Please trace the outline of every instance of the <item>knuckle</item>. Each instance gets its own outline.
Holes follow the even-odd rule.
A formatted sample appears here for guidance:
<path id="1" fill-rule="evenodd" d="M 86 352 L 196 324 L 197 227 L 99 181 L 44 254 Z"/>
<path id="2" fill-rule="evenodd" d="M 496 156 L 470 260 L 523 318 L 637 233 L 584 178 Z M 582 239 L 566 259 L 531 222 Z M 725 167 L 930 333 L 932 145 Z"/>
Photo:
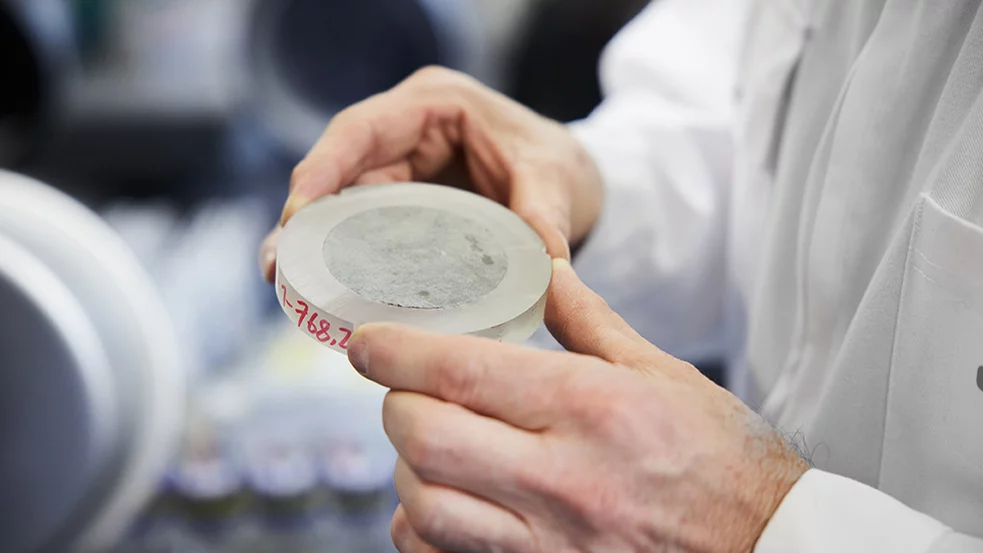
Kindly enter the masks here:
<path id="1" fill-rule="evenodd" d="M 619 431 L 627 426 L 632 420 L 632 411 L 626 402 L 620 401 L 614 397 L 600 395 L 593 409 L 592 415 L 594 419 L 596 427 L 610 433 Z"/>
<path id="2" fill-rule="evenodd" d="M 583 402 L 583 398 L 589 391 L 589 383 L 587 383 L 584 372 L 580 370 L 565 370 L 557 374 L 555 378 L 551 379 L 553 390 L 552 396 L 556 399 L 558 406 L 568 410 L 575 410 L 578 405 Z"/>
<path id="3" fill-rule="evenodd" d="M 423 435 L 414 427 L 408 433 L 404 445 L 403 455 L 406 460 L 414 469 L 418 469 L 428 463 L 429 463 L 432 456 L 432 447 L 427 437 Z"/>
<path id="4" fill-rule="evenodd" d="M 584 480 L 578 483 L 572 483 L 560 490 L 557 496 L 559 503 L 570 518 L 579 522 L 584 525 L 598 527 L 609 527 L 618 523 L 619 513 L 622 509 L 623 499 L 610 489 L 589 480 Z"/>
<path id="5" fill-rule="evenodd" d="M 372 104 L 373 96 L 346 107 L 333 115 L 322 135 L 322 139 L 327 136 L 336 135 L 350 136 L 362 139 L 366 133 L 371 132 L 371 123 L 375 112 Z"/>
<path id="6" fill-rule="evenodd" d="M 384 429 L 398 449 L 401 457 L 417 475 L 426 480 L 432 478 L 454 455 L 453 439 L 444 422 L 437 416 L 422 414 L 404 403 L 399 403 L 408 399 L 406 392 L 391 392 L 386 395 L 383 404 L 383 425 Z"/>
<path id="7" fill-rule="evenodd" d="M 419 69 L 412 74 L 408 80 L 417 84 L 440 85 L 444 86 L 451 85 L 459 85 L 465 81 L 463 74 L 439 65 L 430 65 Z"/>
<path id="8" fill-rule="evenodd" d="M 383 427 L 386 432 L 391 435 L 393 431 L 393 425 L 400 423 L 399 419 L 398 408 L 396 404 L 399 400 L 398 392 L 390 390 L 384 397 L 382 407 L 382 417 Z"/>
<path id="9" fill-rule="evenodd" d="M 363 140 L 367 133 L 371 133 L 371 124 L 374 114 L 372 107 L 369 103 L 370 99 L 366 99 L 345 108 L 331 117 L 323 136 L 340 135 L 356 139 Z"/>
<path id="10" fill-rule="evenodd" d="M 565 479 L 555 471 L 545 469 L 544 467 L 554 465 L 546 464 L 529 464 L 515 470 L 513 477 L 518 488 L 524 491 L 534 497 L 555 497 L 559 496 Z"/>
<path id="11" fill-rule="evenodd" d="M 476 80 L 465 74 L 445 67 L 433 65 L 424 67 L 416 71 L 405 81 L 409 86 L 420 89 L 445 91 L 458 96 L 468 96 L 473 92 L 480 88 Z"/>
<path id="12" fill-rule="evenodd" d="M 582 425 L 587 422 L 596 420 L 596 409 L 595 400 L 584 393 L 579 393 L 570 398 L 568 404 L 567 408 L 571 415 L 572 420 Z"/>
<path id="13" fill-rule="evenodd" d="M 420 81 L 438 81 L 454 74 L 454 72 L 442 66 L 436 65 L 428 65 L 416 70 L 409 78 Z"/>
<path id="14" fill-rule="evenodd" d="M 538 394 L 544 409 L 560 414 L 561 420 L 569 420 L 573 418 L 575 407 L 583 394 L 584 382 L 582 367 L 575 363 L 580 360 L 575 358 L 572 364 L 568 353 L 564 353 L 556 356 L 552 356 L 542 365 L 545 370 L 553 371 L 555 374 L 536 383 L 534 389 Z"/>
<path id="15" fill-rule="evenodd" d="M 429 490 L 423 490 L 411 508 L 407 508 L 406 513 L 411 525 L 421 539 L 431 543 L 444 541 L 450 524 L 451 514 L 446 507 L 446 502 L 441 501 L 437 494 Z"/>
<path id="16" fill-rule="evenodd" d="M 591 378 L 589 374 L 583 371 L 569 371 L 562 374 L 555 382 L 555 393 L 565 406 L 569 414 L 575 418 L 587 418 L 593 413 L 597 396 L 601 387 L 596 378 Z"/>
<path id="17" fill-rule="evenodd" d="M 397 331 L 385 326 L 367 325 L 359 329 L 357 338 L 370 366 L 370 371 L 378 369 L 384 372 L 389 371 L 398 364 L 401 352 L 400 345 L 404 343 L 402 335 Z M 349 344 L 349 351 L 353 347 Z"/>
<path id="18" fill-rule="evenodd" d="M 398 546 L 403 543 L 411 534 L 409 523 L 405 516 L 401 516 L 397 513 L 393 518 L 390 527 L 390 536 L 394 544 Z"/>
<path id="19" fill-rule="evenodd" d="M 339 111 L 330 118 L 329 126 L 345 126 L 357 120 L 360 107 L 364 104 L 364 100 L 362 101 L 351 105 Z"/>
<path id="20" fill-rule="evenodd" d="M 576 415 L 583 427 L 593 433 L 603 437 L 612 438 L 624 435 L 632 426 L 633 420 L 633 409 L 625 398 L 602 388 L 598 388 L 582 395 L 574 404 Z"/>
<path id="21" fill-rule="evenodd" d="M 448 355 L 436 364 L 432 372 L 434 380 L 433 385 L 439 396 L 449 401 L 465 405 L 471 404 L 478 394 L 480 383 L 484 374 L 484 365 L 480 359 L 472 355 Z"/>
<path id="22" fill-rule="evenodd" d="M 433 473 L 447 456 L 448 448 L 439 431 L 434 431 L 432 423 L 414 421 L 408 430 L 405 441 L 403 455 L 405 460 L 421 477 L 425 478 Z"/>

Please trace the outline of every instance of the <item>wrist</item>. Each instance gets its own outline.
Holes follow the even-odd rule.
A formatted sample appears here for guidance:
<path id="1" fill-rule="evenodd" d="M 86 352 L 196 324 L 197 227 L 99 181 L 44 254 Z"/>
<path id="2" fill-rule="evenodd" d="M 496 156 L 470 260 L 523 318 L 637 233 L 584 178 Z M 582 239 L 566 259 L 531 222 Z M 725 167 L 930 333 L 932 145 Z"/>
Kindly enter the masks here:
<path id="1" fill-rule="evenodd" d="M 758 516 L 753 526 L 752 538 L 749 543 L 739 550 L 749 553 L 753 553 L 760 538 L 771 520 L 775 515 L 785 498 L 804 474 L 812 467 L 796 453 L 782 439 L 775 437 L 782 442 L 781 448 L 786 449 L 775 462 L 767 462 L 762 464 L 761 471 L 769 477 L 759 479 L 758 500 Z"/>

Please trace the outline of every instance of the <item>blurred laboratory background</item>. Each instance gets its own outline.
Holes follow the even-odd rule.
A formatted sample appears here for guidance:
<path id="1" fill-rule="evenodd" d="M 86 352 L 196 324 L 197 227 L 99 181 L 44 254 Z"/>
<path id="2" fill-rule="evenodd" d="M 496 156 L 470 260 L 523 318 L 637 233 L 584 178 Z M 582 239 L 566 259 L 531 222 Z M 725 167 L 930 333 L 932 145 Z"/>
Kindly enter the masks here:
<path id="1" fill-rule="evenodd" d="M 568 122 L 586 116 L 601 99 L 595 69 L 604 43 L 648 2 L 638 0 L 0 0 L 0 553 L 84 551 L 153 552 L 393 552 L 387 528 L 397 501 L 390 478 L 395 457 L 380 426 L 383 390 L 359 378 L 344 359 L 290 328 L 255 266 L 258 243 L 277 220 L 292 170 L 336 111 L 399 82 L 418 68 L 435 63 L 465 71 L 546 115 Z"/>

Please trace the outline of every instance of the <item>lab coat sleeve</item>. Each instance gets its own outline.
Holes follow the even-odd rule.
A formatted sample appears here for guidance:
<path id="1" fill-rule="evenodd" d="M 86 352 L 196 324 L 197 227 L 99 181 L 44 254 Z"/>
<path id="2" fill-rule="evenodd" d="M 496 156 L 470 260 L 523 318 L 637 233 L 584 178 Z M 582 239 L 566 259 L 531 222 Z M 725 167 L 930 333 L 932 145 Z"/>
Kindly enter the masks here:
<path id="1" fill-rule="evenodd" d="M 601 79 L 606 98 L 589 118 L 570 126 L 597 163 L 605 184 L 606 198 L 598 223 L 578 253 L 574 263 L 582 279 L 597 292 L 641 334 L 673 354 L 690 358 L 715 355 L 720 344 L 725 272 L 724 237 L 733 152 L 732 122 L 737 55 L 744 10 L 741 0 L 661 0 L 650 5 L 611 42 L 601 59 Z"/>
<path id="2" fill-rule="evenodd" d="M 853 480 L 818 470 L 812 469 L 802 476 L 786 496 L 759 539 L 753 553 L 867 553 L 871 552 L 912 553 L 983 553 L 983 540 L 955 532 L 938 521 L 907 507 L 887 494 Z"/>

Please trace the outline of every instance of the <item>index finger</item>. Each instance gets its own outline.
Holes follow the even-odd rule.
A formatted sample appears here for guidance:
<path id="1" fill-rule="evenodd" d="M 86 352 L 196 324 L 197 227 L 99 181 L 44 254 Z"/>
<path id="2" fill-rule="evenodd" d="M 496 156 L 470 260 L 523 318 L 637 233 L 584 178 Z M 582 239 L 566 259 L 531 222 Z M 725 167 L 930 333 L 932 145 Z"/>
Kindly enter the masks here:
<path id="1" fill-rule="evenodd" d="M 362 375 L 390 389 L 416 392 L 457 404 L 477 413 L 529 430 L 541 430 L 554 423 L 553 414 L 566 379 L 592 359 L 574 354 L 542 351 L 471 336 L 433 334 L 405 326 L 385 323 L 374 323 L 361 326 L 349 342 L 349 360 Z"/>
<path id="2" fill-rule="evenodd" d="M 462 109 L 460 99 L 452 87 L 430 89 L 409 83 L 369 98 L 344 110 L 334 117 L 316 144 L 295 169 L 291 181 L 291 191 L 280 222 L 285 222 L 309 202 L 322 196 L 335 193 L 355 180 L 364 172 L 395 163 L 412 154 L 424 138 L 428 129 L 439 123 L 448 123 L 454 126 L 460 121 Z M 449 150 L 446 154 L 449 159 L 452 154 Z"/>

